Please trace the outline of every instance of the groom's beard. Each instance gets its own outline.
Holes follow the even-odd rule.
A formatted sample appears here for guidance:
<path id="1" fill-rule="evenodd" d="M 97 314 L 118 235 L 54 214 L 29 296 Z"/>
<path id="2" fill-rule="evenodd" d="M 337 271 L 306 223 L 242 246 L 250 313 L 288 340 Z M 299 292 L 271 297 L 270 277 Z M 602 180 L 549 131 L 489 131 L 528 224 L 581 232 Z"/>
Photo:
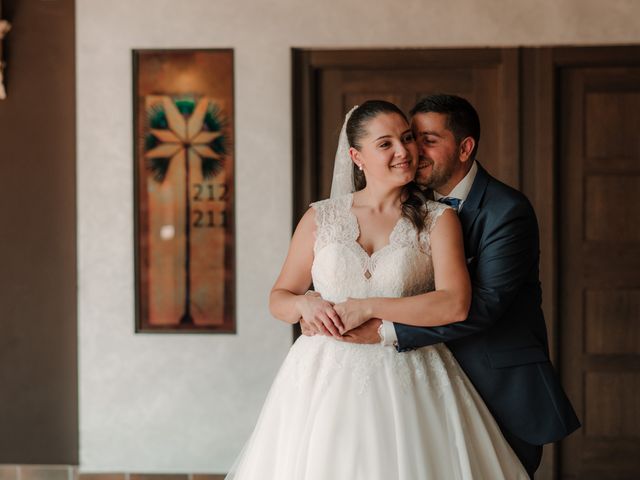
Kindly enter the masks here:
<path id="1" fill-rule="evenodd" d="M 418 170 L 416 174 L 415 181 L 420 187 L 436 190 L 446 184 L 450 180 L 453 175 L 455 167 L 455 163 L 451 161 L 446 162 L 446 165 L 437 166 L 432 160 L 421 157 L 419 157 Z M 420 175 L 420 169 L 423 167 L 431 167 L 430 172 L 425 176 Z"/>

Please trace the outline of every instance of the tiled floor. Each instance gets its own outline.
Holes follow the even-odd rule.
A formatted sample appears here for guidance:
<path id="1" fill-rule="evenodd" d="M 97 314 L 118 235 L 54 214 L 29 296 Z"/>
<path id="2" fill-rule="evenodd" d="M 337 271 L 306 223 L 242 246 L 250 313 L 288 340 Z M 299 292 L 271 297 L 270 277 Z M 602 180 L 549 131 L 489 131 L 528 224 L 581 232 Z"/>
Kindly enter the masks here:
<path id="1" fill-rule="evenodd" d="M 73 466 L 55 465 L 0 465 L 0 480 L 224 480 L 224 474 L 205 474 L 199 473 L 177 474 L 121 473 L 91 473 L 79 472 L 77 467 Z"/>
<path id="2" fill-rule="evenodd" d="M 0 480 L 74 480 L 75 468 L 71 466 L 57 465 L 41 465 L 0 465 Z"/>

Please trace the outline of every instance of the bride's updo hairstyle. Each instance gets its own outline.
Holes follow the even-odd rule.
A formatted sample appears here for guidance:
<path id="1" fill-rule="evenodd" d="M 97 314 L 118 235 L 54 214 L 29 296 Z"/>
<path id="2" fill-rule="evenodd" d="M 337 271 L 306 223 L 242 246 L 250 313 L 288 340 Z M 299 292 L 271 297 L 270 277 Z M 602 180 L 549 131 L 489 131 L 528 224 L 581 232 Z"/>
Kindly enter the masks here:
<path id="1" fill-rule="evenodd" d="M 362 104 L 353 111 L 346 125 L 346 134 L 350 146 L 360 151 L 361 147 L 360 140 L 367 135 L 367 126 L 369 122 L 381 114 L 396 114 L 400 116 L 409 124 L 406 116 L 395 104 L 382 100 L 369 100 Z M 425 228 L 425 218 L 426 210 L 423 208 L 427 200 L 421 190 L 413 180 L 404 187 L 406 197 L 402 204 L 402 216 L 410 220 L 419 232 Z M 355 191 L 362 190 L 366 185 L 366 179 L 364 173 L 354 164 L 352 165 Z"/>

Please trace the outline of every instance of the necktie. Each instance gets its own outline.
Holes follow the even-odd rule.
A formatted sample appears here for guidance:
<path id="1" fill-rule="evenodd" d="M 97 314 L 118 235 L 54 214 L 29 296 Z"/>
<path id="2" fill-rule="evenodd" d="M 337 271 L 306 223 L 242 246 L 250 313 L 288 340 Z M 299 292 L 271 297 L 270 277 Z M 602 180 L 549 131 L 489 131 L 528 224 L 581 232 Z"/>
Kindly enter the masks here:
<path id="1" fill-rule="evenodd" d="M 453 208 L 458 212 L 459 208 L 461 201 L 460 199 L 451 197 L 443 197 L 438 200 L 438 202 L 451 206 Z"/>

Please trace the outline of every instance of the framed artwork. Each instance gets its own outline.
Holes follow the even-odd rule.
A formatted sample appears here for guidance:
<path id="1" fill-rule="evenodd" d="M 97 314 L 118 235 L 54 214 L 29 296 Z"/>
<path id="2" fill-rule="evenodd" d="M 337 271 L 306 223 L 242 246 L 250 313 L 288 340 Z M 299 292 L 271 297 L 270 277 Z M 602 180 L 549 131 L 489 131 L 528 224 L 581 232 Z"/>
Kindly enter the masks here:
<path id="1" fill-rule="evenodd" d="M 188 332 L 235 333 L 234 139 L 233 49 L 194 50 L 133 50 L 134 122 L 134 183 L 136 290 L 136 332 Z"/>

